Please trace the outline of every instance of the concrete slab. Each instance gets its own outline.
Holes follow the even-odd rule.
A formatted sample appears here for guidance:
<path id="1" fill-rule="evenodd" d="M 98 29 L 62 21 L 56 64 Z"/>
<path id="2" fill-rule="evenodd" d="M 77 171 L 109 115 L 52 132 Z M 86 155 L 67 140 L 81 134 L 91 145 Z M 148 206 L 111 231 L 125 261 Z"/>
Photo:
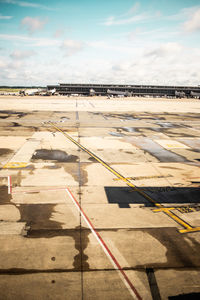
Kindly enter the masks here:
<path id="1" fill-rule="evenodd" d="M 106 149 L 130 149 L 134 150 L 138 148 L 136 147 L 135 147 L 129 143 L 123 141 L 123 139 L 112 137 L 103 137 L 105 138 L 97 137 L 82 137 L 84 138 L 80 138 L 80 143 L 84 146 L 88 148 L 89 150 L 101 148 Z"/>
<path id="2" fill-rule="evenodd" d="M 181 298 L 190 299 L 188 298 L 198 299 L 200 295 L 200 269 L 192 269 L 194 268 L 186 269 L 183 268 L 181 269 L 156 270 L 155 273 L 156 279 L 159 287 L 159 291 L 161 296 L 161 299 L 165 300 L 172 299 Z"/>
<path id="3" fill-rule="evenodd" d="M 1 223 L 3 221 L 9 222 L 7 221 L 12 222 L 16 222 L 20 220 L 20 214 L 18 209 L 13 205 L 0 205 L 0 219 Z"/>
<path id="4" fill-rule="evenodd" d="M 131 207 L 125 208 L 122 203 L 121 207 L 117 204 L 83 204 L 82 206 L 84 211 L 92 221 L 95 228 L 104 228 L 102 229 L 109 228 L 116 229 L 125 228 L 129 229 L 130 228 L 159 228 L 161 223 L 163 227 L 177 227 L 182 230 L 182 227 L 177 225 L 174 221 L 164 214 L 162 213 L 158 213 L 156 214 L 149 209 L 134 207 L 134 204 L 126 203 L 126 205 Z"/>
<path id="5" fill-rule="evenodd" d="M 82 295 L 81 286 L 81 273 L 79 272 L 61 273 L 63 272 L 58 273 L 53 272 L 49 273 L 39 273 L 15 275 L 0 275 L 0 283 L 1 295 L 2 299 L 13 300 L 11 299 L 36 300 L 34 299 L 43 300 L 50 300 L 69 299 L 80 300 Z M 22 286 L 22 281 L 23 283 L 23 289 Z"/>
<path id="6" fill-rule="evenodd" d="M 15 222 L 12 221 L 14 220 L 2 220 L 0 223 L 0 240 L 7 240 L 8 237 L 12 235 L 12 236 L 16 235 L 16 236 L 25 234 L 25 228 L 26 224 L 23 222 L 19 223 Z M 5 250 L 1 252 L 5 253 Z M 7 222 L 2 222 L 2 221 L 6 221 Z"/>
<path id="7" fill-rule="evenodd" d="M 99 299 L 133 299 L 127 288 L 121 279 L 117 271 L 106 271 L 106 275 L 104 271 L 94 272 L 84 272 L 83 279 L 83 293 L 86 299 Z M 125 271 L 126 274 L 130 279 L 133 285 L 137 287 L 137 292 L 141 295 L 142 299 L 151 300 L 151 295 L 146 276 L 145 272 L 137 271 Z M 111 290 L 110 286 L 114 287 Z"/>
<path id="8" fill-rule="evenodd" d="M 10 230 L 7 230 L 8 234 L 0 235 L 1 247 L 0 251 L 1 259 L 0 269 L 3 270 L 10 269 L 41 270 L 73 270 L 80 270 L 81 266 L 79 251 L 80 249 L 80 233 L 79 229 L 75 230 L 44 230 L 32 231 L 25 237 L 18 235 L 9 234 Z M 17 223 L 20 228 L 23 229 L 24 223 Z M 19 234 L 19 231 L 15 234 Z"/>
<path id="9" fill-rule="evenodd" d="M 52 187 L 69 185 L 73 186 L 77 186 L 79 184 L 78 183 L 76 179 L 76 172 L 79 172 L 75 163 L 69 163 L 62 166 L 63 165 L 60 166 L 56 169 L 47 168 L 37 169 L 34 170 L 29 172 L 29 170 L 24 170 L 18 171 L 18 175 L 20 171 L 20 183 L 19 185 L 23 187 L 28 186 L 45 186 Z"/>

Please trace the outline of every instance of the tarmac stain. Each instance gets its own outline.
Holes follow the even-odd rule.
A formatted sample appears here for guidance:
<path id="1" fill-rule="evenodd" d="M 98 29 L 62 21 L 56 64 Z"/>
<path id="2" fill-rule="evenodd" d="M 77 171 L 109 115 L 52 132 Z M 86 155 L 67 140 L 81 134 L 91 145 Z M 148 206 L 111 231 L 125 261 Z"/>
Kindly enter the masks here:
<path id="1" fill-rule="evenodd" d="M 200 262 L 200 258 L 199 254 L 200 250 L 200 245 L 193 237 L 188 235 L 186 236 L 181 235 L 176 228 L 148 228 L 144 229 L 137 229 L 133 231 L 140 231 L 141 235 L 146 233 L 151 236 L 159 242 L 166 250 L 165 256 L 166 262 L 153 262 L 153 259 L 151 257 L 149 262 L 145 263 L 146 268 L 155 268 L 153 269 L 184 267 L 184 268 L 191 267 L 198 267 Z M 137 268 L 143 268 L 144 266 L 142 263 L 134 267 Z M 142 244 L 145 239 L 145 234 L 144 239 L 140 239 Z M 152 248 L 153 246 L 153 240 L 152 242 Z M 130 233 L 129 237 L 132 235 Z"/>
<path id="2" fill-rule="evenodd" d="M 37 149 L 32 157 L 33 160 L 41 159 L 44 160 L 54 160 L 60 162 L 77 162 L 78 160 L 78 156 L 72 155 L 68 155 L 65 151 L 59 150 L 54 150 L 42 149 Z"/>
<path id="3" fill-rule="evenodd" d="M 76 235 L 75 242 L 75 248 L 80 252 L 75 256 L 74 257 L 74 262 L 73 264 L 75 269 L 80 269 L 80 263 L 81 265 L 82 270 L 89 270 L 89 265 L 87 261 L 88 260 L 88 256 L 84 253 L 84 251 L 87 247 L 89 242 L 88 234 L 89 236 L 90 232 L 88 229 L 84 230 L 82 230 L 86 228 L 82 227 L 81 228 L 81 236 Z M 80 226 L 77 226 L 76 229 L 80 229 Z"/>
<path id="4" fill-rule="evenodd" d="M 20 127 L 21 125 L 19 123 L 13 122 L 12 121 L 13 127 Z"/>
<path id="5" fill-rule="evenodd" d="M 88 257 L 84 252 L 87 247 L 89 242 L 89 237 L 90 231 L 86 228 L 78 226 L 73 229 L 62 229 L 60 223 L 50 220 L 49 219 L 53 210 L 54 205 L 43 205 L 21 205 L 20 209 L 21 217 L 21 222 L 27 222 L 27 225 L 31 227 L 27 232 L 26 238 L 51 238 L 61 236 L 65 237 L 69 237 L 74 238 L 75 248 L 78 252 L 78 254 L 74 256 L 73 267 L 74 265 L 74 270 L 89 270 Z M 56 261 L 56 257 L 51 257 L 51 261 Z M 43 229 L 37 229 L 38 227 Z"/>
<path id="6" fill-rule="evenodd" d="M 57 204 L 23 204 L 18 207 L 21 217 L 19 222 L 26 222 L 27 226 L 30 226 L 30 230 L 33 230 L 38 228 L 49 229 L 61 229 L 62 227 L 62 223 L 57 222 L 53 220 L 51 220 L 52 214 L 56 205 Z"/>
<path id="7" fill-rule="evenodd" d="M 12 175 L 12 183 L 13 187 L 20 186 L 21 186 L 21 183 L 22 179 L 26 178 L 24 177 L 26 176 L 22 176 L 22 172 L 20 169 L 16 175 Z"/>
<path id="8" fill-rule="evenodd" d="M 97 160 L 93 157 L 89 157 L 88 161 L 89 160 L 92 162 L 97 162 Z"/>
<path id="9" fill-rule="evenodd" d="M 1 117 L 0 115 L 0 119 L 5 119 L 9 117 L 8 115 L 2 115 Z"/>
<path id="10" fill-rule="evenodd" d="M 27 115 L 29 113 L 19 112 L 18 112 L 10 110 L 0 110 L 0 114 L 6 114 L 8 118 L 9 117 L 13 115 L 17 115 L 18 118 L 21 118 Z"/>
<path id="11" fill-rule="evenodd" d="M 13 153 L 13 150 L 6 148 L 0 148 L 0 156 L 1 156 Z"/>
<path id="12" fill-rule="evenodd" d="M 188 161 L 183 157 L 184 156 L 178 155 L 170 151 L 165 149 L 157 143 L 152 140 L 148 138 L 129 138 L 128 142 L 132 143 L 133 144 L 137 147 L 141 148 L 142 150 L 146 151 L 155 157 L 161 162 L 184 162 Z"/>
<path id="13" fill-rule="evenodd" d="M 10 204 L 10 202 L 12 198 L 11 194 L 8 194 L 8 187 L 5 185 L 1 186 L 0 187 L 0 205 L 9 204 Z"/>

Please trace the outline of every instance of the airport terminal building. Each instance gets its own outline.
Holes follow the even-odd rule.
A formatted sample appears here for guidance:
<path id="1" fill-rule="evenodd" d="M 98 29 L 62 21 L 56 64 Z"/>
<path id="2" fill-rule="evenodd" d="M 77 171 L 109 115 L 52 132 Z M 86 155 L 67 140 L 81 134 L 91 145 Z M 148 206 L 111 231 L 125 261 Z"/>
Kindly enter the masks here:
<path id="1" fill-rule="evenodd" d="M 139 96 L 162 97 L 200 97 L 200 86 L 193 87 L 191 86 L 165 86 L 143 85 L 127 85 L 105 84 L 79 84 L 61 83 L 58 85 L 48 85 L 47 88 L 49 90 L 56 89 L 56 92 L 62 95 L 74 95 L 72 94 L 79 95 L 97 95 L 103 96 L 107 95 L 114 96 L 118 95 L 125 96 Z"/>

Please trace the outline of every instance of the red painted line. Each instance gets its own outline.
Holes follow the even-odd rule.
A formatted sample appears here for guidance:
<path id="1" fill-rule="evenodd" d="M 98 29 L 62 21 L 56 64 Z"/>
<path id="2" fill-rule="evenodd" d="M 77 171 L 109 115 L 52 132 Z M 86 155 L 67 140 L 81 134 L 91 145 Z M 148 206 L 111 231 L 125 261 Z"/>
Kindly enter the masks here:
<path id="1" fill-rule="evenodd" d="M 70 188 L 66 188 L 66 190 L 71 197 L 71 198 L 75 203 L 80 212 L 84 218 L 89 227 L 94 234 L 98 241 L 100 241 L 100 243 L 105 252 L 110 259 L 116 270 L 118 270 L 121 274 L 127 287 L 132 291 L 131 295 L 136 299 L 142 300 L 141 296 L 140 295 L 129 279 L 125 272 L 123 270 L 119 263 L 106 244 L 100 235 L 96 230 L 90 220 L 85 213 L 69 189 Z"/>

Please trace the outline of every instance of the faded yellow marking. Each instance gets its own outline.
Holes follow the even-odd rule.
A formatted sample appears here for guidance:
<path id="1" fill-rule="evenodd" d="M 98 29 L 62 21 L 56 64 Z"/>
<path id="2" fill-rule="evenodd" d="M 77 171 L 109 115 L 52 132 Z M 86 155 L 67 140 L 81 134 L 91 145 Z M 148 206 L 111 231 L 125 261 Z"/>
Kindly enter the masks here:
<path id="1" fill-rule="evenodd" d="M 191 148 L 177 141 L 173 140 L 165 140 L 162 139 L 158 140 L 154 140 L 163 147 L 167 149 L 188 149 Z"/>
<path id="2" fill-rule="evenodd" d="M 148 179 L 161 178 L 172 177 L 172 175 L 165 175 L 167 176 L 159 175 L 151 175 L 149 176 L 139 176 L 133 177 L 135 176 L 131 177 L 124 177 L 128 180 L 141 180 Z M 117 181 L 118 180 L 122 180 L 118 178 L 114 178 L 113 180 Z"/>
<path id="3" fill-rule="evenodd" d="M 177 207 L 176 209 L 182 213 L 187 213 L 199 211 L 200 209 L 199 207 L 192 207 L 186 206 L 184 207 Z"/>
<path id="4" fill-rule="evenodd" d="M 4 168 L 9 168 L 7 169 L 14 168 L 23 168 L 27 167 L 28 163 L 22 162 L 9 162 L 2 167 Z"/>
<path id="5" fill-rule="evenodd" d="M 181 233 L 193 231 L 199 231 L 200 229 L 199 230 L 200 227 L 196 227 L 194 228 L 189 224 L 184 221 L 179 217 L 172 212 L 171 211 L 171 210 L 176 208 L 167 208 L 162 205 L 158 203 L 147 194 L 143 191 L 137 187 L 125 177 L 116 171 L 105 162 L 75 140 L 69 135 L 67 134 L 58 127 L 56 126 L 51 122 L 49 122 L 50 125 L 60 132 L 75 144 L 81 149 L 97 160 L 100 163 L 107 169 L 111 172 L 118 178 L 123 181 L 135 191 L 137 192 L 150 202 L 154 204 L 159 209 L 153 210 L 158 212 L 160 211 L 165 213 L 177 223 L 186 229 L 179 231 Z M 186 230 L 188 231 L 184 231 L 184 230 Z"/>

